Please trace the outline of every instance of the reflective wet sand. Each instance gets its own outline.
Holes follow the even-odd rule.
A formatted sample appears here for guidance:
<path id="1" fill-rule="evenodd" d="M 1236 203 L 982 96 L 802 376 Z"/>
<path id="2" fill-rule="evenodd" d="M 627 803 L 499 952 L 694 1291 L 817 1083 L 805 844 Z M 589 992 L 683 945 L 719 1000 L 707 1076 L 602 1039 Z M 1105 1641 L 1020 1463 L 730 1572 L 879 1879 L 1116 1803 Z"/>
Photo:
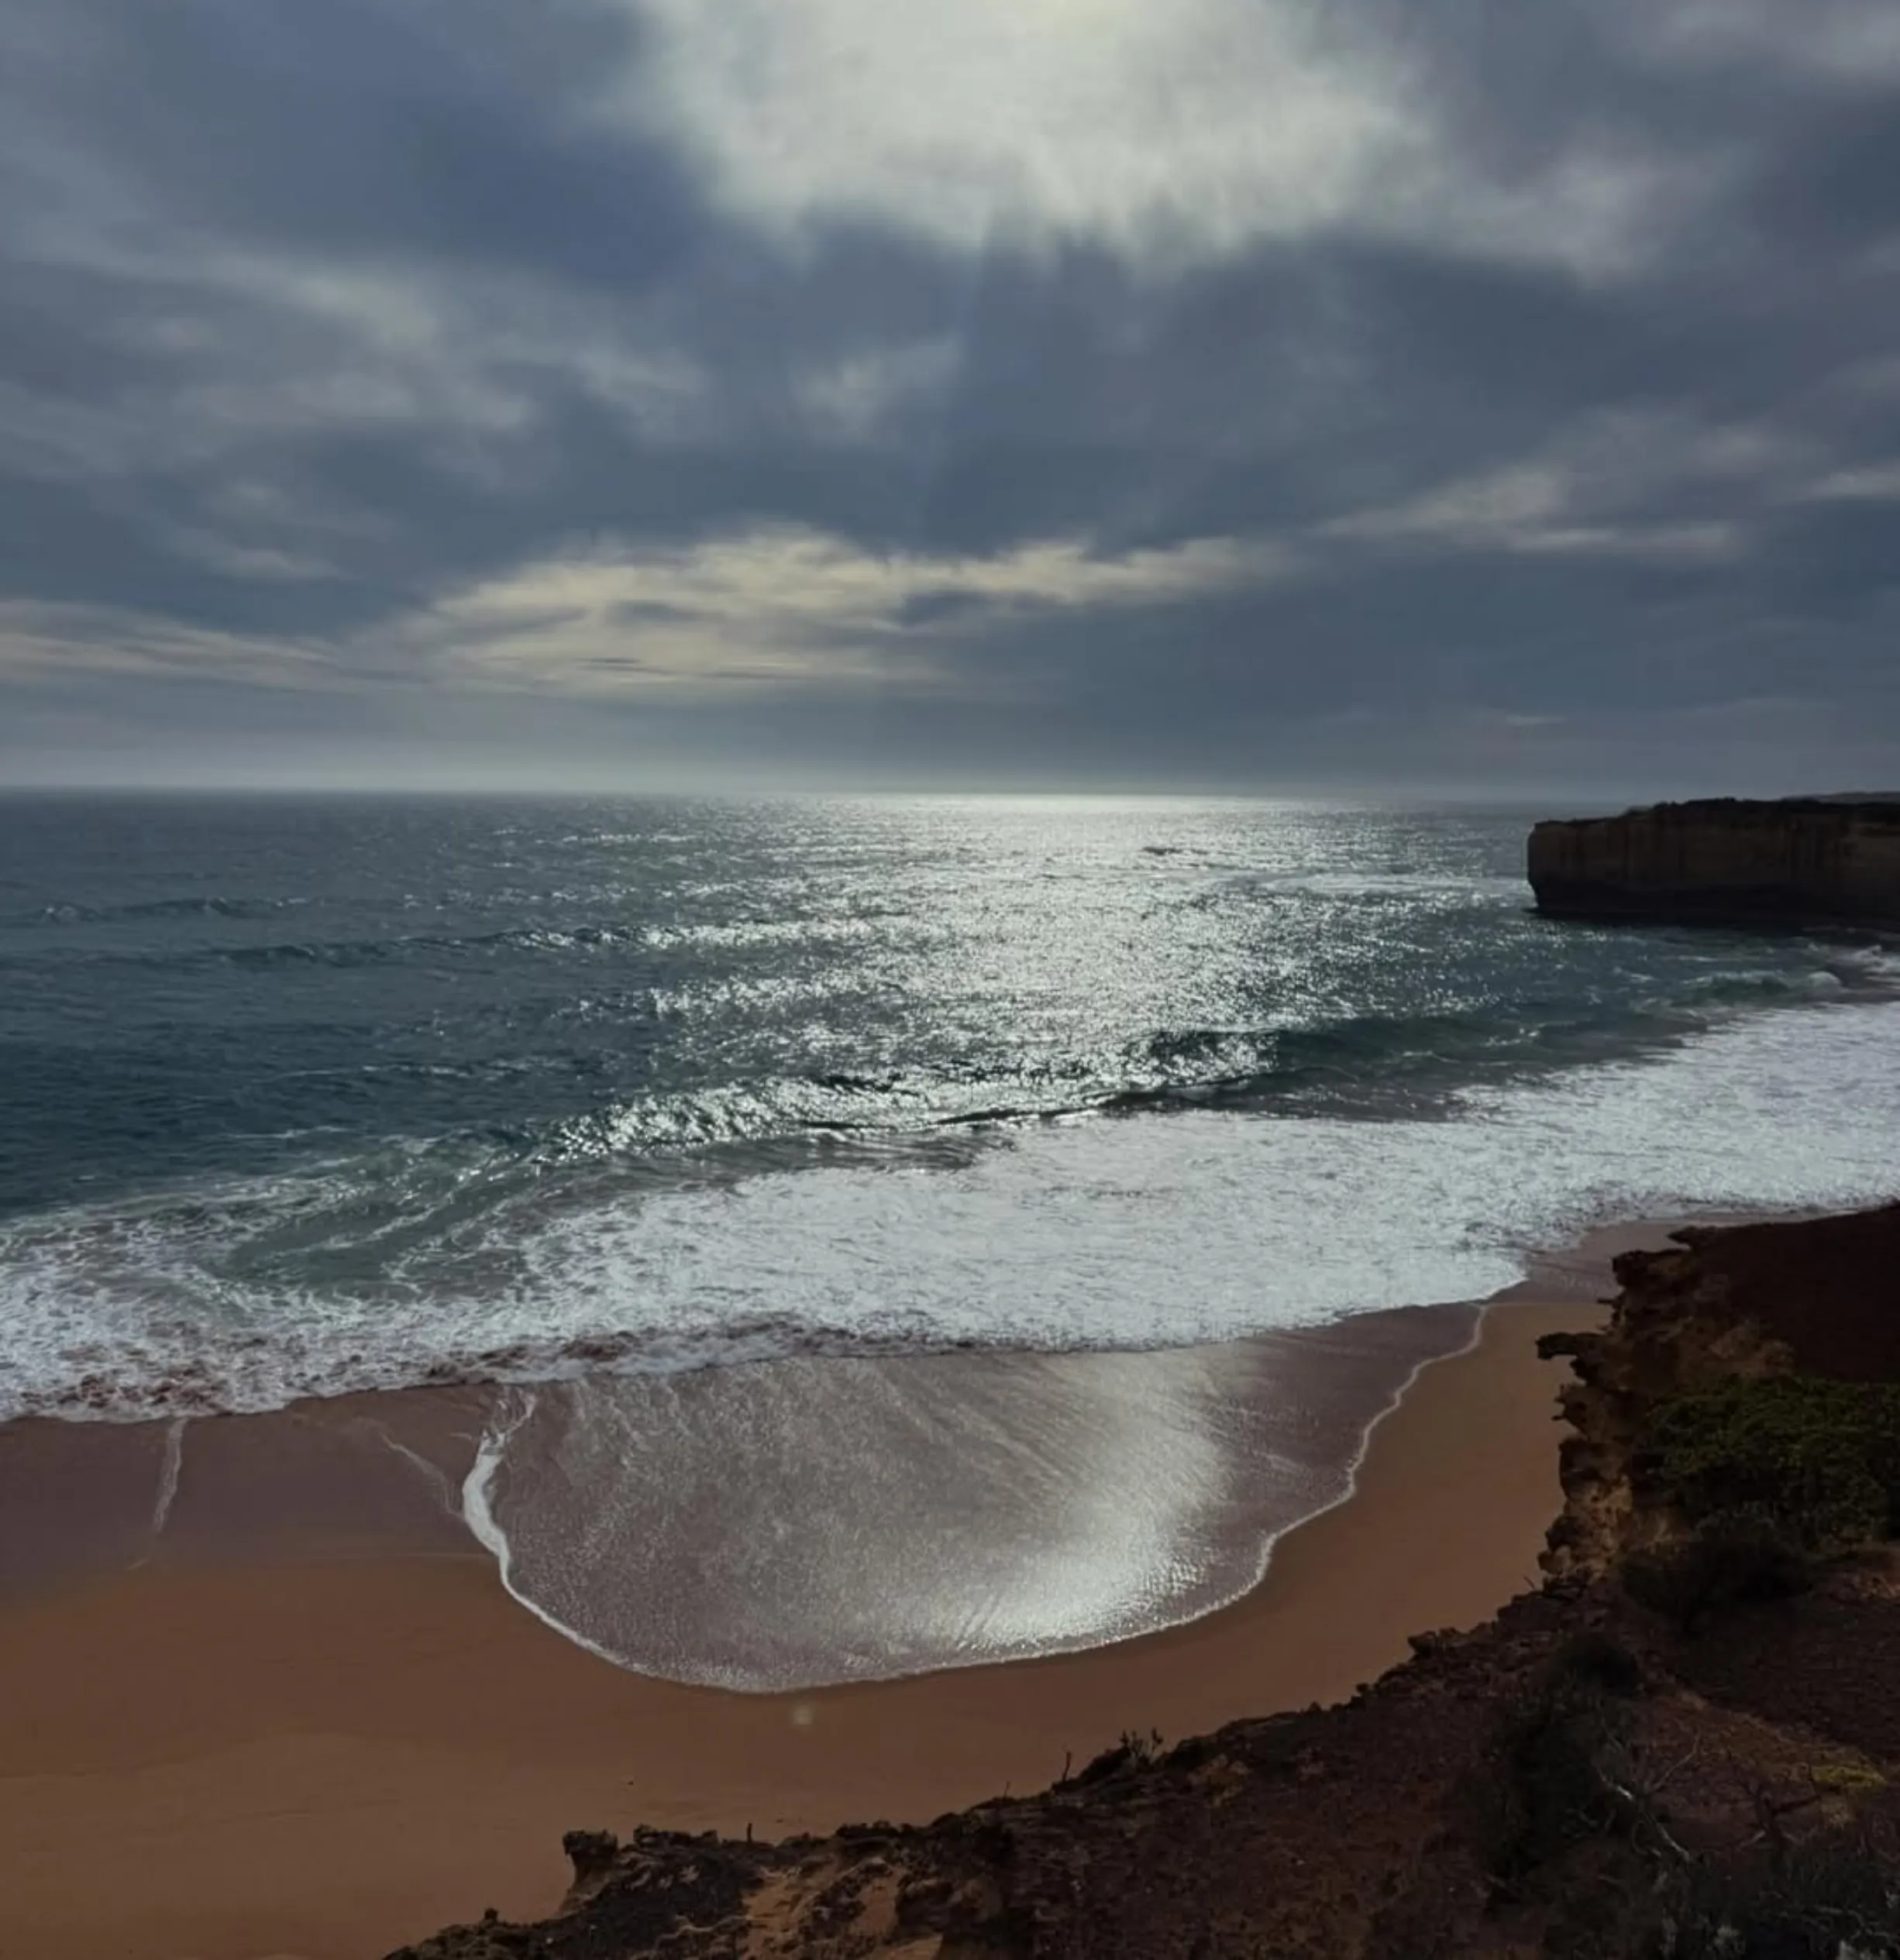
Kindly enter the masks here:
<path id="1" fill-rule="evenodd" d="M 559 1627 L 625 1666 L 673 1680 L 770 1691 L 1062 1652 L 1132 1636 L 1210 1611 L 1257 1583 L 1277 1535 L 1345 1494 L 1366 1431 L 1423 1363 L 1468 1343 L 1477 1310 L 1454 1306 L 1361 1315 L 1335 1326 L 1209 1347 L 1145 1353 L 959 1354 L 906 1359 L 792 1361 L 667 1377 L 597 1377 L 501 1397 L 470 1490 L 470 1514 L 501 1560 L 511 1590 Z"/>

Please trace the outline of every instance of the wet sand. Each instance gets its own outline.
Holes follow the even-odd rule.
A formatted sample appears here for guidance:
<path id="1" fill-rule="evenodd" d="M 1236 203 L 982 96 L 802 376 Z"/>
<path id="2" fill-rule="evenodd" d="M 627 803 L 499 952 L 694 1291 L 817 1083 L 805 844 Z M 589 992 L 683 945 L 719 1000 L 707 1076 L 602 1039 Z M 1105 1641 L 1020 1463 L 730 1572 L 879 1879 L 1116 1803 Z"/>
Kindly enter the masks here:
<path id="1" fill-rule="evenodd" d="M 1533 1578 L 1544 1529 L 1558 1506 L 1554 1397 L 1561 1367 L 1535 1358 L 1537 1334 L 1593 1323 L 1601 1266 L 1549 1272 L 1545 1301 L 1492 1306 L 1470 1350 L 1427 1366 L 1370 1438 L 1351 1497 L 1282 1539 L 1265 1580 L 1237 1603 L 1182 1627 L 1068 1656 L 784 1694 L 735 1694 L 627 1673 L 560 1637 L 511 1599 L 442 1501 L 473 1453 L 480 1394 L 443 1391 L 388 1448 L 407 1498 L 362 1469 L 370 1410 L 345 1404 L 277 1429 L 282 1473 L 218 1477 L 208 1449 L 245 1450 L 239 1425 L 208 1425 L 170 1499 L 183 1538 L 157 1562 L 88 1578 L 79 1572 L 134 1556 L 164 1487 L 165 1432 L 36 1429 L 10 1460 L 33 1473 L 0 1477 L 0 1538 L 11 1556 L 0 1621 L 0 1951 L 45 1960 L 358 1960 L 493 1905 L 511 1917 L 549 1911 L 563 1890 L 563 1830 L 649 1824 L 777 1834 L 875 1817 L 920 1821 L 1003 1790 L 1040 1787 L 1133 1728 L 1178 1738 L 1235 1718 L 1339 1698 L 1403 1657 L 1412 1632 L 1476 1623 Z M 206 1526 L 188 1480 L 235 1493 Z M 436 1466 L 443 1487 L 396 1449 Z"/>

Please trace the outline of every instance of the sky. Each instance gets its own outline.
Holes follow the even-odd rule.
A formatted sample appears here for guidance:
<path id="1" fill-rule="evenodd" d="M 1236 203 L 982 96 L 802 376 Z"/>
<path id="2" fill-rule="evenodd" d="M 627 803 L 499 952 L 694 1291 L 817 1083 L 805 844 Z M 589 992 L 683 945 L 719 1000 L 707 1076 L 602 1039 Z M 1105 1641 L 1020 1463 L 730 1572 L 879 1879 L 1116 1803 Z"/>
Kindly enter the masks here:
<path id="1" fill-rule="evenodd" d="M 1296 788 L 1760 792 L 1900 785 L 1900 6 L 1878 0 L 9 0 L 0 12 L 0 783 Z"/>

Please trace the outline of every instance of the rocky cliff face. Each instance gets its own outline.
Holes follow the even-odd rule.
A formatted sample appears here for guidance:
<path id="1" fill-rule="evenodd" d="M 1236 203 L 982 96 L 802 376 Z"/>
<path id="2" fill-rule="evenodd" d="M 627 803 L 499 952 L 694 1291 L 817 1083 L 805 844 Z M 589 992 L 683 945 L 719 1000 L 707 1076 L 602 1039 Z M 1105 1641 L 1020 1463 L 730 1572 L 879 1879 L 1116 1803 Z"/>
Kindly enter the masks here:
<path id="1" fill-rule="evenodd" d="M 1601 1333 L 1547 1339 L 1544 1351 L 1571 1357 L 1575 1379 L 1559 1398 L 1570 1430 L 1561 1449 L 1566 1508 L 1551 1528 L 1544 1568 L 1554 1576 L 1602 1577 L 1626 1553 L 1653 1547 L 1679 1528 L 1661 1494 L 1646 1484 L 1638 1459 L 1650 1416 L 1661 1402 L 1729 1380 L 1785 1373 L 1836 1382 L 1900 1382 L 1900 1205 L 1850 1214 L 1726 1229 L 1685 1229 L 1666 1250 L 1624 1253 L 1614 1264 L 1619 1288 L 1609 1323 Z"/>
<path id="2" fill-rule="evenodd" d="M 1837 921 L 1882 927 L 1900 926 L 1900 796 L 1774 800 L 1709 800 L 1662 804 L 1609 818 L 1546 821 L 1535 826 L 1529 844 L 1527 873 L 1540 910 L 1558 916 L 1800 923 Z"/>

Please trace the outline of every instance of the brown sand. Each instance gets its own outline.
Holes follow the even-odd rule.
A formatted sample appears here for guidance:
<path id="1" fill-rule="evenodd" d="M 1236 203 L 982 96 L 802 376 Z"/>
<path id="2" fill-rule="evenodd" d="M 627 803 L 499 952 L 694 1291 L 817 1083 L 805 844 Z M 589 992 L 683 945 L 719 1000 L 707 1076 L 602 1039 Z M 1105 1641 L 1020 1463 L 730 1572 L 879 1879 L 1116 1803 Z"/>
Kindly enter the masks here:
<path id="1" fill-rule="evenodd" d="M 492 1904 L 511 1917 L 549 1911 L 563 1889 L 563 1830 L 650 1824 L 778 1834 L 858 1819 L 921 1820 L 1003 1790 L 1038 1788 L 1132 1728 L 1179 1738 L 1237 1718 L 1340 1698 L 1405 1655 L 1410 1632 L 1475 1623 L 1533 1579 L 1544 1529 L 1558 1507 L 1554 1366 L 1536 1360 L 1537 1334 L 1592 1323 L 1599 1310 L 1578 1300 L 1492 1308 L 1471 1351 L 1429 1367 L 1372 1438 L 1353 1498 L 1286 1537 L 1262 1586 L 1238 1604 L 1186 1627 L 1074 1656 L 786 1697 L 733 1696 L 628 1675 L 562 1639 L 506 1597 L 485 1556 L 421 1550 L 234 1568 L 152 1567 L 41 1590 L 0 1608 L 0 1955 L 42 1960 L 360 1960 Z"/>

